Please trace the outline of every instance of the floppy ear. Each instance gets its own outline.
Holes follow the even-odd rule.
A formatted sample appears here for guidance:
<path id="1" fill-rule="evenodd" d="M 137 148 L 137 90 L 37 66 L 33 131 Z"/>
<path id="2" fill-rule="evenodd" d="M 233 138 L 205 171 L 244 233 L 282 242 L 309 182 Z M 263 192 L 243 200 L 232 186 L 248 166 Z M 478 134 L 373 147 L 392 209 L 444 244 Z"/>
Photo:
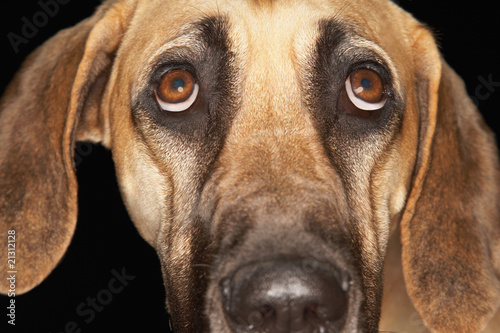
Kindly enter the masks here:
<path id="1" fill-rule="evenodd" d="M 478 332 L 484 329 L 498 308 L 500 297 L 499 269 L 500 261 L 499 175 L 498 156 L 494 136 L 486 126 L 475 106 L 467 95 L 462 81 L 441 57 L 430 33 L 424 27 L 416 27 L 412 33 L 418 108 L 420 117 L 420 139 L 413 185 L 401 226 L 403 269 L 408 292 L 411 299 L 426 325 L 434 332 Z"/>
<path id="2" fill-rule="evenodd" d="M 8 88 L 0 104 L 0 248 L 15 250 L 15 261 L 8 262 L 3 256 L 0 262 L 0 292 L 7 293 L 9 289 L 8 281 L 4 275 L 16 270 L 16 293 L 23 293 L 35 287 L 53 270 L 64 254 L 72 238 L 77 218 L 77 186 L 73 158 L 75 140 L 107 141 L 105 118 L 99 110 L 99 104 L 114 55 L 134 8 L 134 0 L 118 1 L 109 1 L 102 5 L 91 18 L 83 21 L 74 27 L 60 32 L 30 55 Z"/>

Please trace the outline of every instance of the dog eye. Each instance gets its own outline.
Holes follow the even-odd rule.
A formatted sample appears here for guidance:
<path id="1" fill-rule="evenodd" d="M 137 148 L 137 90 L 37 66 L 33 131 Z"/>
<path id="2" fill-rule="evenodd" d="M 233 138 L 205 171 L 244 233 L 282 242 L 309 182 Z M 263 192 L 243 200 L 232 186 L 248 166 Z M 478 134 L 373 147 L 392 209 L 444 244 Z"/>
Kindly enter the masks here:
<path id="1" fill-rule="evenodd" d="M 385 87 L 379 74 L 372 70 L 368 69 L 359 69 L 350 74 L 350 75 L 345 82 L 345 86 L 347 95 L 354 106 L 363 111 L 373 111 L 381 109 L 385 105 L 387 98 L 386 99 Z"/>
<path id="2" fill-rule="evenodd" d="M 193 74 L 186 70 L 173 70 L 167 72 L 161 77 L 160 81 L 155 90 L 156 98 L 158 103 L 163 110 L 171 112 L 181 112 L 187 110 L 196 100 L 199 90 L 199 86 Z"/>

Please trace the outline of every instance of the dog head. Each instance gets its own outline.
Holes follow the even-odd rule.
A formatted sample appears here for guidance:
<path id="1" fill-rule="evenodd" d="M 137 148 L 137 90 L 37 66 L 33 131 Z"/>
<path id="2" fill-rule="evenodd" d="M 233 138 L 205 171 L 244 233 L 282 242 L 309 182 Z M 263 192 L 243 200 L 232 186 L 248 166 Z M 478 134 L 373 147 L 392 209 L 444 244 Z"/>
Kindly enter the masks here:
<path id="1" fill-rule="evenodd" d="M 389 235 L 400 224 L 405 277 L 410 297 L 427 325 L 433 330 L 476 331 L 484 328 L 497 309 L 499 297 L 498 170 L 495 145 L 457 76 L 441 58 L 430 31 L 390 1 L 185 1 L 106 1 L 91 18 L 56 35 L 29 58 L 3 97 L 0 118 L 0 213 L 2 233 L 14 228 L 19 238 L 18 256 L 22 256 L 18 291 L 30 291 L 50 273 L 64 253 L 74 232 L 77 215 L 73 151 L 75 140 L 98 142 L 111 149 L 123 199 L 140 234 L 160 255 L 169 309 L 177 332 L 372 332 L 378 329 L 382 292 L 382 269 Z M 460 304 L 451 310 L 441 304 Z"/>

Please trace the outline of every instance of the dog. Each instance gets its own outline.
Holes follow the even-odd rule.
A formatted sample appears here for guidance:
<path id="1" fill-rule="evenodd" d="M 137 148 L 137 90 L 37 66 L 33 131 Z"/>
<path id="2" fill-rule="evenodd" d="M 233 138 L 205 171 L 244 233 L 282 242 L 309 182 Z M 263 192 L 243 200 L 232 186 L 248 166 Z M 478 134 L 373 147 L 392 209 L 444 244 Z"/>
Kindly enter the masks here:
<path id="1" fill-rule="evenodd" d="M 500 248 L 499 162 L 495 139 L 468 96 L 460 78 L 444 61 L 428 28 L 390 1 L 282 1 L 276 0 L 208 1 L 108 0 L 88 19 L 57 34 L 28 58 L 0 101 L 0 232 L 16 239 L 17 294 L 27 292 L 42 282 L 61 260 L 73 236 L 77 219 L 77 187 L 73 152 L 77 141 L 99 143 L 111 150 L 122 197 L 138 232 L 159 254 L 166 291 L 166 306 L 175 332 L 348 332 L 409 331 L 408 314 L 416 311 L 430 332 L 499 332 Z M 8 294 L 9 280 L 1 279 L 0 292 Z M 2 248 L 11 249 L 10 237 L 1 237 Z M 8 260 L 1 260 L 0 271 L 9 272 Z"/>

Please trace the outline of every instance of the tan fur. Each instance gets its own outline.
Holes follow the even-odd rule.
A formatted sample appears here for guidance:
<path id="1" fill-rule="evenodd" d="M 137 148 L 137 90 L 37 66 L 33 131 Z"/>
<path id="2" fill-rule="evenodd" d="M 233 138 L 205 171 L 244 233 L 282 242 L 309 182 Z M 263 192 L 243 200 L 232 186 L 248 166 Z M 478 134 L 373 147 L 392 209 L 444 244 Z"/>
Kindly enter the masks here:
<path id="1" fill-rule="evenodd" d="M 220 315 L 221 307 L 216 282 L 219 272 L 200 272 L 192 267 L 206 263 L 217 242 L 238 230 L 239 224 L 227 222 L 228 212 L 253 221 L 249 226 L 258 230 L 305 230 L 304 219 L 309 210 L 315 209 L 319 229 L 353 235 L 364 285 L 368 325 L 376 326 L 382 310 L 380 329 L 398 332 L 499 332 L 500 272 L 499 174 L 497 152 L 492 135 L 464 91 L 463 83 L 441 58 L 431 33 L 411 16 L 389 1 L 218 1 L 108 0 L 87 20 L 55 36 L 29 57 L 2 99 L 0 118 L 0 235 L 14 228 L 18 239 L 18 293 L 28 292 L 44 280 L 61 259 L 72 237 L 77 219 L 76 195 L 77 187 L 72 160 L 75 140 L 97 141 L 112 150 L 123 200 L 141 236 L 157 250 L 162 263 L 169 310 L 187 314 L 202 296 L 192 290 L 197 283 L 208 283 L 204 318 L 215 333 L 230 332 Z M 341 46 L 344 53 L 361 48 L 373 51 L 383 59 L 394 82 L 395 98 L 405 98 L 404 116 L 398 127 L 370 136 L 370 140 L 347 142 L 324 140 L 318 130 L 317 113 L 308 106 L 316 46 L 321 34 L 319 22 L 335 18 L 352 36 Z M 139 116 L 134 106 L 147 90 L 153 66 L 172 50 L 188 49 L 190 60 L 200 61 L 212 50 L 201 39 L 195 23 L 210 17 L 224 17 L 231 57 L 225 69 L 234 72 L 231 81 L 232 104 L 220 113 L 236 110 L 221 127 L 225 132 L 220 146 L 203 136 L 203 128 L 188 134 L 164 131 Z M 189 331 L 192 324 L 187 315 L 173 320 L 179 332 Z M 332 161 L 344 153 L 349 165 L 335 168 Z M 0 292 L 9 290 L 5 279 L 0 279 Z M 229 270 L 230 264 L 220 263 L 220 273 Z M 209 240 L 196 233 L 206 227 Z M 385 278 L 383 303 L 381 297 L 383 267 Z M 7 272 L 6 261 L 0 261 L 0 272 Z M 456 292 L 446 283 L 453 280 L 457 287 Z M 1 238 L 0 247 L 7 248 L 5 236 Z M 211 220 L 211 226 L 199 225 L 200 221 Z M 238 259 L 251 260 L 241 253 Z"/>

